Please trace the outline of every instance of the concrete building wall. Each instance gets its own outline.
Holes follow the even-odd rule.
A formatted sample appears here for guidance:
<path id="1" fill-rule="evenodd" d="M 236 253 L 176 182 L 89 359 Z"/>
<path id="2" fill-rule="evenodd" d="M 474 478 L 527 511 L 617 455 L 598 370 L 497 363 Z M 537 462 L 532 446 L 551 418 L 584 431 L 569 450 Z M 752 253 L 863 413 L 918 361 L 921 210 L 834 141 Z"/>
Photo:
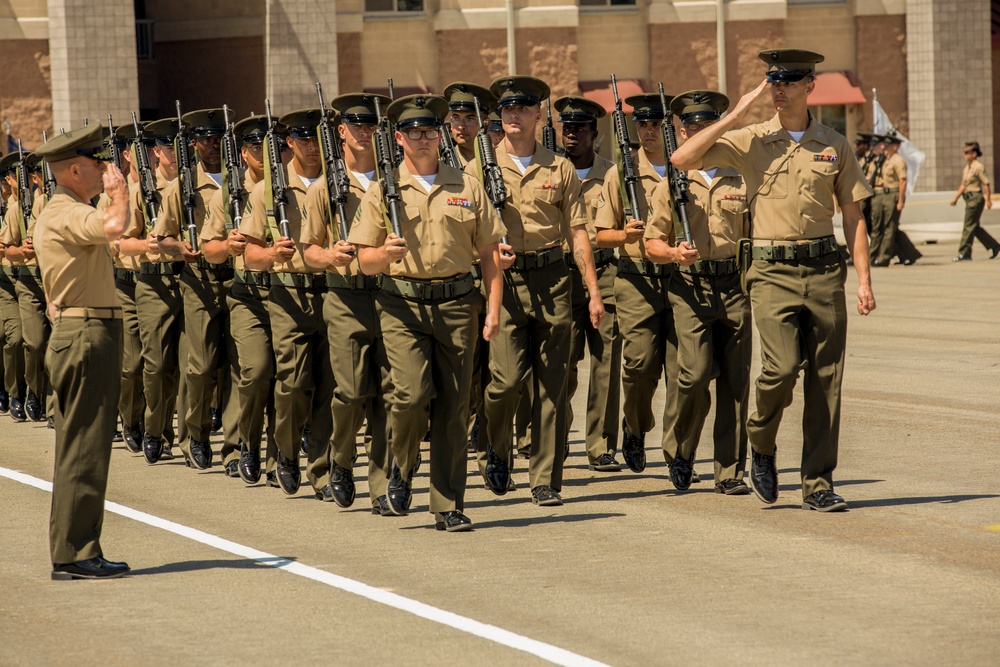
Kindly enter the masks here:
<path id="1" fill-rule="evenodd" d="M 0 120 L 9 119 L 11 123 L 11 134 L 23 142 L 26 148 L 33 149 L 42 144 L 42 130 L 52 132 L 52 103 L 50 61 L 47 40 L 22 40 L 0 41 L 0 90 Z M 6 136 L 0 123 L 0 135 L 3 139 L 0 147 L 6 153 Z"/>
<path id="2" fill-rule="evenodd" d="M 386 78 L 393 77 L 395 86 L 406 87 L 420 87 L 438 91 L 438 50 L 433 21 L 424 14 L 412 16 L 401 14 L 365 21 L 361 37 L 362 84 L 365 89 L 386 88 Z"/>
<path id="3" fill-rule="evenodd" d="M 907 44 L 905 15 L 859 16 L 855 21 L 856 28 L 857 62 L 856 72 L 859 84 L 867 99 L 859 126 L 860 131 L 870 131 L 872 127 L 872 88 L 877 89 L 879 103 L 900 131 L 908 137 L 910 131 L 907 77 L 900 75 L 907 69 Z"/>
<path id="4" fill-rule="evenodd" d="M 330 96 L 339 95 L 337 32 L 337 13 L 331 10 L 328 0 L 266 0 L 265 51 L 266 93 L 275 109 L 291 110 L 312 107 L 318 104 L 315 86 L 317 82 L 322 83 L 325 93 Z"/>
<path id="5" fill-rule="evenodd" d="M 263 114 L 265 93 L 264 84 L 264 48 L 262 39 L 258 37 L 159 43 L 154 74 L 156 78 L 155 106 L 143 108 L 156 108 L 155 117 L 173 116 L 175 112 L 175 100 L 180 99 L 184 112 L 205 108 L 217 108 L 225 104 L 229 105 L 239 117 L 244 117 L 252 111 Z M 205 74 L 212 71 L 227 72 L 225 77 L 211 77 Z M 272 102 L 276 113 L 285 109 Z"/>
<path id="6" fill-rule="evenodd" d="M 620 11 L 580 11 L 577 35 L 579 77 L 581 81 L 606 80 L 613 71 L 620 78 L 645 79 L 649 77 L 651 64 L 650 33 L 643 13 L 636 7 Z M 656 50 L 662 50 L 664 45 L 658 45 Z"/>

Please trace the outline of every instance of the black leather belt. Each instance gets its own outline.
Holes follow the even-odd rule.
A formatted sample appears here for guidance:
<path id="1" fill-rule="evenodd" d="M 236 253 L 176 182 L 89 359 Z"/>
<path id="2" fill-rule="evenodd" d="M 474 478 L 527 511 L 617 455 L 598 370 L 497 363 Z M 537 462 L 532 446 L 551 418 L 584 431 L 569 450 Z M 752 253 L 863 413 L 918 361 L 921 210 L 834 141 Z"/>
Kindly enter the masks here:
<path id="1" fill-rule="evenodd" d="M 135 285 L 137 281 L 137 277 L 136 272 L 125 268 L 115 267 L 114 269 L 114 273 L 116 281 L 131 285 Z"/>
<path id="2" fill-rule="evenodd" d="M 964 191 L 963 194 L 963 199 L 967 200 L 984 197 L 983 192 L 981 191 Z"/>
<path id="3" fill-rule="evenodd" d="M 234 278 L 234 269 L 224 264 L 214 264 L 206 262 L 201 258 L 197 263 L 186 263 L 186 269 L 189 274 L 201 280 L 213 280 L 222 282 L 230 280 Z"/>
<path id="4" fill-rule="evenodd" d="M 728 275 L 737 273 L 739 269 L 737 261 L 735 257 L 722 260 L 702 260 L 688 266 L 677 265 L 678 271 L 695 275 L 706 275 L 710 276 L 721 275 Z"/>
<path id="5" fill-rule="evenodd" d="M 519 271 L 541 268 L 563 260 L 563 252 L 561 246 L 557 246 L 535 252 L 519 253 L 515 255 L 515 259 L 511 269 Z"/>
<path id="6" fill-rule="evenodd" d="M 269 287 L 271 283 L 270 274 L 263 271 L 235 270 L 234 275 L 234 283 L 262 287 Z"/>
<path id="7" fill-rule="evenodd" d="M 194 265 L 200 268 L 208 270 L 215 271 L 222 269 L 234 269 L 233 257 L 228 257 L 225 262 L 218 264 L 209 262 L 206 258 L 200 256 Z"/>
<path id="8" fill-rule="evenodd" d="M 14 267 L 14 276 L 20 278 L 29 278 L 33 277 L 39 279 L 41 278 L 41 271 L 39 267 L 19 266 Z"/>
<path id="9" fill-rule="evenodd" d="M 386 293 L 408 299 L 420 301 L 441 302 L 459 298 L 473 291 L 475 287 L 472 273 L 468 273 L 456 278 L 428 282 L 399 279 L 383 275 L 381 281 L 381 289 Z"/>
<path id="10" fill-rule="evenodd" d="M 756 245 L 752 247 L 752 259 L 770 261 L 798 261 L 806 259 L 814 259 L 839 249 L 834 235 L 821 238 L 804 242 L 791 243 L 780 245 Z"/>
<path id="11" fill-rule="evenodd" d="M 676 264 L 658 264 L 645 260 L 638 262 L 625 258 L 619 258 L 618 263 L 618 269 L 619 273 L 648 276 L 651 277 L 667 277 L 672 273 L 675 268 Z"/>
<path id="12" fill-rule="evenodd" d="M 482 281 L 482 269 L 481 264 L 477 263 L 472 265 L 470 272 L 474 280 L 478 281 Z"/>
<path id="13" fill-rule="evenodd" d="M 11 266 L 4 265 L 1 267 L 3 275 L 9 278 L 15 277 L 15 267 Z"/>
<path id="14" fill-rule="evenodd" d="M 160 263 L 154 262 L 140 263 L 139 275 L 179 275 L 183 269 L 185 262 L 180 261 L 176 262 L 170 262 Z"/>
<path id="15" fill-rule="evenodd" d="M 326 282 L 324 274 L 298 273 L 290 272 L 277 272 L 270 275 L 271 285 L 272 287 L 280 285 L 288 288 L 311 289 L 315 289 L 319 288 L 326 289 Z"/>
<path id="16" fill-rule="evenodd" d="M 373 291 L 378 289 L 378 277 L 361 274 L 348 275 L 344 275 L 336 273 L 326 273 L 326 284 L 328 288 Z"/>
<path id="17" fill-rule="evenodd" d="M 607 248 L 598 248 L 593 251 L 595 265 L 595 269 L 599 269 L 611 264 L 615 261 L 616 257 L 613 249 Z M 572 271 L 579 271 L 573 258 L 572 253 L 564 253 L 564 257 L 568 267 Z"/>

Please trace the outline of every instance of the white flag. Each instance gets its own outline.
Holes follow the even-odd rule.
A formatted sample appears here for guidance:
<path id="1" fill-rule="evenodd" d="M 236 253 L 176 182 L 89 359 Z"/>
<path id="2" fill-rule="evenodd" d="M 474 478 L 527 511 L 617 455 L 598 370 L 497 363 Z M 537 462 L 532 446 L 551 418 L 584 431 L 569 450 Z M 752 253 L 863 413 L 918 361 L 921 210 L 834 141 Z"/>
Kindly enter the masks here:
<path id="1" fill-rule="evenodd" d="M 894 128 L 886 113 L 878 101 L 873 88 L 873 110 L 874 114 L 873 133 L 882 135 L 893 134 L 902 140 L 898 150 L 899 155 L 903 158 L 907 166 L 907 197 L 911 196 L 914 190 L 918 175 L 926 157 L 925 153 Z"/>

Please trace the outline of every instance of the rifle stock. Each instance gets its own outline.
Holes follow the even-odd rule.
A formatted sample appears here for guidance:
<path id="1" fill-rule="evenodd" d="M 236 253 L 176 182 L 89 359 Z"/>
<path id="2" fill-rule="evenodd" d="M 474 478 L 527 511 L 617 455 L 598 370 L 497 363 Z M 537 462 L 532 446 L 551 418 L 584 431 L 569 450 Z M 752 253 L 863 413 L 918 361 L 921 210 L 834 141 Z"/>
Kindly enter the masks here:
<path id="1" fill-rule="evenodd" d="M 29 222 L 32 212 L 34 195 L 30 180 L 30 170 L 27 164 L 20 139 L 17 140 L 19 161 L 16 171 L 16 176 L 18 191 L 18 205 L 20 209 L 20 220 L 22 241 L 30 239 L 26 235 Z"/>

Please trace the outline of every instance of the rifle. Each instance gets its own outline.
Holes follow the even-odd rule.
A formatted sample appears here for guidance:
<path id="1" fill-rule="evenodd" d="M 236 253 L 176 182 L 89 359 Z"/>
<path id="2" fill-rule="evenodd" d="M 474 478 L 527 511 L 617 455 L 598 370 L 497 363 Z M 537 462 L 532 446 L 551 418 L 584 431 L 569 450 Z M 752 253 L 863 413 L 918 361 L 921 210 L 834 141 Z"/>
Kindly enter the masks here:
<path id="1" fill-rule="evenodd" d="M 234 124 L 230 123 L 228 105 L 224 104 L 223 109 L 224 114 L 225 130 L 222 140 L 221 150 L 224 167 L 223 179 L 229 199 L 230 215 L 227 219 L 226 229 L 238 229 L 242 221 L 242 171 L 240 167 L 241 163 L 239 150 L 234 131 Z"/>
<path id="2" fill-rule="evenodd" d="M 292 238 L 286 211 L 288 200 L 286 176 L 281 158 L 281 147 L 279 141 L 277 129 L 277 122 L 272 119 L 270 101 L 266 98 L 265 103 L 268 130 L 265 140 L 268 151 L 268 164 L 266 168 L 270 170 L 273 205 L 277 212 L 279 235 L 285 238 Z"/>
<path id="3" fill-rule="evenodd" d="M 402 148 L 394 139 L 394 134 L 397 127 L 387 121 L 387 129 L 390 139 L 390 147 L 394 167 L 397 167 L 403 160 L 403 153 Z M 388 95 L 390 100 L 394 100 L 394 89 L 393 80 L 390 76 L 387 80 L 388 90 Z"/>
<path id="4" fill-rule="evenodd" d="M 882 168 L 886 159 L 886 156 L 884 152 L 873 158 L 874 163 L 874 167 L 868 180 L 870 187 L 874 188 L 876 182 L 881 174 Z"/>
<path id="5" fill-rule="evenodd" d="M 116 129 L 113 123 L 112 115 L 108 113 L 109 139 L 109 151 L 112 161 L 119 170 L 120 171 L 124 172 L 122 152 L 116 140 Z"/>
<path id="6" fill-rule="evenodd" d="M 346 212 L 346 203 L 350 185 L 340 145 L 327 115 L 321 84 L 317 82 L 316 86 L 322 118 L 318 127 L 318 132 L 321 154 L 323 161 L 323 172 L 326 180 L 328 196 L 327 201 L 328 214 L 331 222 L 336 218 L 336 229 L 331 228 L 331 232 L 336 231 L 335 236 L 347 243 L 349 224 Z"/>
<path id="7" fill-rule="evenodd" d="M 131 115 L 136 137 L 132 148 L 133 158 L 139 177 L 139 184 L 145 210 L 148 219 L 147 232 L 154 228 L 158 217 L 156 194 L 156 176 L 150 164 L 145 146 L 142 141 L 142 133 L 138 124 L 136 113 L 132 111 Z"/>
<path id="8" fill-rule="evenodd" d="M 618 149 L 618 171 L 625 216 L 627 221 L 629 217 L 636 220 L 641 213 L 639 206 L 638 185 L 639 178 L 632 160 L 631 146 L 625 114 L 622 110 L 622 102 L 617 92 L 616 76 L 612 73 L 611 80 L 615 104 L 612 114 L 613 125 Z"/>
<path id="9" fill-rule="evenodd" d="M 557 149 L 556 137 L 555 130 L 553 125 L 551 109 L 551 97 L 547 101 L 547 116 L 546 121 L 542 129 L 542 143 L 545 148 L 555 153 Z"/>
<path id="10" fill-rule="evenodd" d="M 18 152 L 19 158 L 18 165 L 16 169 L 16 176 L 18 191 L 18 203 L 21 215 L 21 221 L 20 219 L 22 241 L 27 240 L 31 240 L 27 236 L 27 227 L 32 213 L 33 205 L 33 191 L 31 187 L 30 176 L 30 169 L 26 162 L 22 146 L 20 139 L 18 139 Z"/>
<path id="11" fill-rule="evenodd" d="M 481 124 L 476 138 L 477 144 L 477 154 L 480 164 L 481 179 L 488 198 L 496 211 L 501 218 L 506 205 L 507 193 L 501 170 L 497 162 L 493 145 L 488 133 L 488 123 Z M 474 96 L 474 101 L 477 118 L 482 118 L 478 98 Z M 509 244 L 508 236 L 504 234 L 499 241 L 504 244 Z"/>
<path id="12" fill-rule="evenodd" d="M 449 126 L 443 128 L 439 149 L 439 155 L 441 160 L 447 164 L 459 170 L 463 170 Z"/>
<path id="13" fill-rule="evenodd" d="M 683 240 L 694 249 L 694 245 L 687 208 L 690 198 L 689 184 L 686 173 L 676 168 L 671 162 L 671 157 L 677 149 L 676 131 L 672 122 L 672 115 L 667 104 L 662 83 L 658 84 L 660 100 L 664 115 L 661 125 L 668 179 L 675 205 L 681 224 Z"/>
<path id="14" fill-rule="evenodd" d="M 399 208 L 401 197 L 393 172 L 394 167 L 392 156 L 392 151 L 387 131 L 388 119 L 383 119 L 379 100 L 376 96 L 375 100 L 376 114 L 378 119 L 374 137 L 376 164 L 381 182 L 384 210 L 387 214 L 391 232 L 401 238 L 403 237 L 399 218 Z"/>
<path id="15" fill-rule="evenodd" d="M 43 160 L 41 164 L 43 179 L 43 190 L 46 201 L 50 200 L 57 185 L 49 164 L 47 160 Z M 47 142 L 47 133 L 43 130 L 43 142 Z"/>
<path id="16" fill-rule="evenodd" d="M 194 214 L 196 204 L 195 200 L 194 177 L 192 171 L 193 160 L 190 149 L 188 133 L 182 120 L 180 100 L 175 100 L 176 105 L 178 124 L 178 132 L 175 138 L 175 152 L 178 168 L 181 202 L 186 222 L 188 240 L 193 252 L 198 252 L 197 227 Z"/>

